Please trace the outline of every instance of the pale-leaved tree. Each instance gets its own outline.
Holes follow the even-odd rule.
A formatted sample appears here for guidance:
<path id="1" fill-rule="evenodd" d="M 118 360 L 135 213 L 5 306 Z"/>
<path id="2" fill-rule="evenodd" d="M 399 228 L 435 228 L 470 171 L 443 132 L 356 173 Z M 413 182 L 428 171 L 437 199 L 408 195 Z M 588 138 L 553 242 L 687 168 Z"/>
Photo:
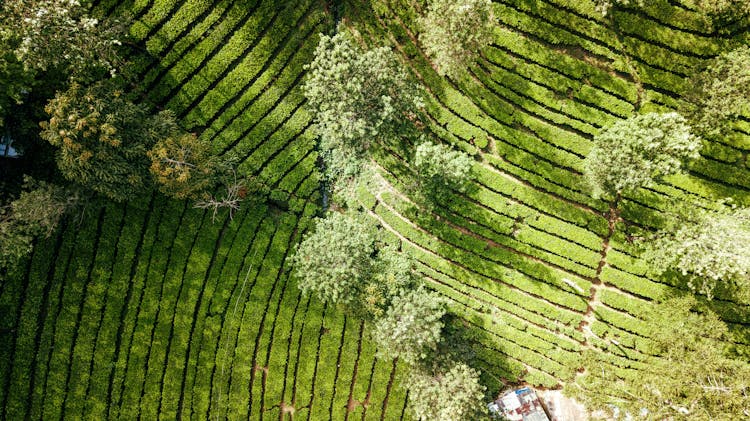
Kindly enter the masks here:
<path id="1" fill-rule="evenodd" d="M 692 80 L 690 86 L 693 87 L 686 96 L 691 105 L 688 111 L 693 126 L 700 133 L 706 135 L 718 135 L 726 133 L 729 128 L 728 122 L 750 112 L 750 46 L 745 45 L 729 52 L 722 54 L 711 61 L 704 71 L 697 74 Z"/>
<path id="2" fill-rule="evenodd" d="M 467 68 L 479 50 L 492 42 L 495 23 L 491 0 L 432 0 L 429 5 L 424 16 L 419 19 L 420 32 L 419 39 L 428 54 L 436 66 L 439 74 L 455 77 Z"/>
<path id="3" fill-rule="evenodd" d="M 372 256 L 374 252 L 374 233 L 367 225 L 350 216 L 331 211 L 326 218 L 318 220 L 313 232 L 306 235 L 297 248 L 292 260 L 294 274 L 298 281 L 299 288 L 305 293 L 311 293 L 320 301 L 335 304 L 351 305 L 357 302 L 365 285 L 370 278 L 373 266 Z"/>
<path id="4" fill-rule="evenodd" d="M 584 162 L 584 174 L 597 197 L 605 193 L 614 195 L 644 186 L 650 186 L 662 177 L 682 172 L 684 167 L 689 160 L 698 158 L 701 145 L 701 139 L 692 134 L 686 120 L 676 112 L 662 114 L 649 113 L 622 120 L 605 129 L 594 138 L 594 145 Z"/>
<path id="5" fill-rule="evenodd" d="M 365 50 L 358 45 L 346 31 L 341 31 L 333 36 L 321 35 L 313 60 L 307 67 L 308 77 L 302 87 L 307 100 L 307 106 L 313 113 L 320 142 L 321 153 L 325 160 L 328 177 L 333 180 L 343 176 L 352 176 L 358 172 L 358 161 L 371 143 L 379 140 L 396 139 L 412 132 L 419 110 L 423 106 L 420 91 L 389 47 L 382 47 Z"/>
<path id="6" fill-rule="evenodd" d="M 427 420 L 458 421 L 482 419 L 486 416 L 486 405 L 484 399 L 484 387 L 479 382 L 479 372 L 465 364 L 460 362 L 451 364 L 449 368 L 438 369 L 436 374 L 418 371 L 412 374 L 409 379 L 409 405 L 417 419 Z"/>
<path id="7" fill-rule="evenodd" d="M 396 357 L 410 364 L 415 364 L 427 359 L 436 348 L 441 339 L 441 333 L 443 326 L 442 318 L 446 312 L 446 302 L 439 294 L 419 288 L 418 289 L 406 291 L 393 299 L 390 306 L 383 317 L 376 320 L 373 330 L 373 336 L 381 354 L 390 357 Z"/>
<path id="8" fill-rule="evenodd" d="M 750 418 L 750 366 L 745 359 L 725 350 L 723 344 L 733 341 L 726 325 L 713 313 L 703 308 L 699 308 L 694 298 L 687 296 L 680 298 L 673 298 L 649 308 L 644 313 L 644 322 L 651 330 L 648 334 L 652 343 L 652 352 L 658 356 L 643 355 L 646 359 L 638 364 L 644 368 L 637 370 L 623 369 L 601 359 L 601 351 L 586 350 L 583 361 L 585 371 L 576 382 L 566 387 L 566 392 L 576 397 L 592 409 L 599 409 L 611 414 L 616 410 L 621 415 L 626 414 L 635 419 L 662 420 L 730 420 Z"/>
<path id="9" fill-rule="evenodd" d="M 711 211 L 703 210 L 695 212 L 692 217 L 683 219 L 677 227 L 667 229 L 657 234 L 655 239 L 647 244 L 647 257 L 656 274 L 661 274 L 671 269 L 679 272 L 688 278 L 688 285 L 694 290 L 711 298 L 715 289 L 720 288 L 733 294 L 737 299 L 750 300 L 750 209 L 743 208 L 721 211 Z"/>

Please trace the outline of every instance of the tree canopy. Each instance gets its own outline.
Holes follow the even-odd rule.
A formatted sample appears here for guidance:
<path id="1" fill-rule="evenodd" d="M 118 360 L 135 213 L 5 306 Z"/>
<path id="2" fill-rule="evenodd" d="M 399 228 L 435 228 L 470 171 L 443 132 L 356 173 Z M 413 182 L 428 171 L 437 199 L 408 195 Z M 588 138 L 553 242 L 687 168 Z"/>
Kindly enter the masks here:
<path id="1" fill-rule="evenodd" d="M 159 140 L 179 130 L 171 114 L 165 112 L 151 116 L 143 106 L 135 104 L 128 100 L 120 88 L 111 80 L 84 87 L 74 82 L 67 91 L 60 92 L 48 103 L 46 110 L 51 119 L 43 123 L 41 137 L 57 148 L 57 159 L 58 167 L 66 178 L 104 195 L 112 200 L 123 201 L 150 187 L 148 150 Z"/>
<path id="2" fill-rule="evenodd" d="M 687 99 L 693 104 L 689 111 L 692 125 L 703 135 L 716 135 L 726 133 L 729 127 L 728 122 L 737 118 L 744 113 L 750 112 L 750 46 L 745 45 L 736 49 L 720 55 L 711 61 L 704 71 L 698 73 L 693 77 L 691 85 L 692 89 L 687 93 Z"/>
<path id="3" fill-rule="evenodd" d="M 439 189 L 442 187 L 453 188 L 460 191 L 465 190 L 467 184 L 471 177 L 471 173 L 473 161 L 469 155 L 463 152 L 455 150 L 448 146 L 443 144 L 437 144 L 430 142 L 423 142 L 417 146 L 416 150 L 414 163 L 419 177 L 423 180 L 423 187 L 427 189 Z"/>
<path id="4" fill-rule="evenodd" d="M 177 199 L 197 199 L 215 184 L 215 174 L 218 169 L 218 161 L 212 153 L 210 144 L 191 133 L 173 133 L 157 141 L 158 142 L 146 153 L 151 161 L 150 170 L 161 192 Z"/>
<path id="5" fill-rule="evenodd" d="M 302 88 L 307 100 L 307 105 L 314 115 L 321 146 L 330 178 L 335 179 L 340 175 L 351 175 L 359 170 L 355 162 L 367 148 L 371 142 L 389 138 L 397 138 L 410 132 L 419 109 L 423 106 L 419 89 L 414 83 L 393 52 L 386 46 L 363 51 L 346 31 L 341 31 L 332 37 L 321 34 L 313 61 L 307 66 L 308 76 Z"/>
<path id="6" fill-rule="evenodd" d="M 376 321 L 373 332 L 373 336 L 382 353 L 390 357 L 396 357 L 411 364 L 415 364 L 424 360 L 436 349 L 441 337 L 441 333 L 443 325 L 442 319 L 446 311 L 446 304 L 444 300 L 439 294 L 420 289 L 406 291 L 399 296 L 394 298 L 385 315 Z"/>
<path id="7" fill-rule="evenodd" d="M 419 19 L 420 32 L 419 39 L 436 66 L 439 74 L 455 77 L 465 70 L 479 50 L 492 42 L 495 21 L 491 0 L 432 0 L 429 4 L 425 15 Z"/>
<path id="8" fill-rule="evenodd" d="M 410 377 L 409 399 L 410 405 L 417 419 L 427 420 L 458 421 L 481 419 L 486 412 L 486 408 L 484 400 L 484 387 L 479 382 L 479 372 L 463 363 L 454 363 L 447 370 L 439 368 L 436 374 L 421 372 L 413 373 Z"/>
<path id="9" fill-rule="evenodd" d="M 299 282 L 299 288 L 306 293 L 310 293 L 323 302 L 349 304 L 358 299 L 371 273 L 375 236 L 368 226 L 346 215 L 331 211 L 327 217 L 318 221 L 313 232 L 307 235 L 299 245 L 292 260 L 295 274 Z"/>
<path id="10" fill-rule="evenodd" d="M 584 174 L 592 187 L 595 197 L 604 193 L 615 194 L 645 186 L 653 185 L 655 181 L 662 177 L 681 172 L 689 160 L 698 158 L 701 145 L 700 139 L 692 134 L 685 118 L 674 112 L 662 114 L 649 113 L 622 120 L 605 129 L 594 138 L 594 145 L 584 162 Z"/>
<path id="11" fill-rule="evenodd" d="M 653 270 L 660 274 L 672 269 L 689 278 L 688 285 L 696 291 L 711 297 L 715 289 L 719 287 L 730 292 L 737 298 L 750 303 L 750 296 L 750 209 L 733 209 L 729 211 L 711 211 L 705 210 L 694 212 L 696 216 L 689 218 L 681 218 L 677 227 L 670 227 L 660 232 L 655 239 L 647 244 L 647 256 Z"/>
<path id="12" fill-rule="evenodd" d="M 569 387 L 569 391 L 583 400 L 591 408 L 601 409 L 610 413 L 615 408 L 636 418 L 657 419 L 722 419 L 731 420 L 750 416 L 750 366 L 742 359 L 725 352 L 720 341 L 730 341 L 727 327 L 714 313 L 698 307 L 694 298 L 687 296 L 680 298 L 673 298 L 652 307 L 645 314 L 645 324 L 651 328 L 650 337 L 656 356 L 644 361 L 648 368 L 620 376 L 610 365 L 597 359 L 594 351 L 588 351 L 584 363 L 586 371 L 580 380 L 583 390 L 574 385 Z"/>

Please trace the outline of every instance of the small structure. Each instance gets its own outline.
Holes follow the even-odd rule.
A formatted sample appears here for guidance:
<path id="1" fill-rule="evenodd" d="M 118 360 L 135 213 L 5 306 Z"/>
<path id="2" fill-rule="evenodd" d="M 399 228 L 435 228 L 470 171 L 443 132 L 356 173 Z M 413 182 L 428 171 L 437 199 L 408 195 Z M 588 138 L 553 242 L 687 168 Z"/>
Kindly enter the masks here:
<path id="1" fill-rule="evenodd" d="M 19 158 L 22 154 L 21 152 L 12 146 L 14 140 L 10 134 L 8 130 L 0 138 L 0 157 L 11 158 Z"/>
<path id="2" fill-rule="evenodd" d="M 491 414 L 499 416 L 510 421 L 550 421 L 541 403 L 534 390 L 528 387 L 518 389 L 513 390 L 506 393 L 493 402 L 487 404 Z"/>

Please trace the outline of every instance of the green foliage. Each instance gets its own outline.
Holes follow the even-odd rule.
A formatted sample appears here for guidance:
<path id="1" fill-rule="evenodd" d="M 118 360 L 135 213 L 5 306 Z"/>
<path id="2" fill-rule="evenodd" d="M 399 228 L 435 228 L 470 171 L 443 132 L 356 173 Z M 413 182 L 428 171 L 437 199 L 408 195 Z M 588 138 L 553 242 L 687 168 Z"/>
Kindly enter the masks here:
<path id="1" fill-rule="evenodd" d="M 595 9 L 604 16 L 607 16 L 611 8 L 618 5 L 627 6 L 633 4 L 639 6 L 643 6 L 643 0 L 594 0 L 595 5 Z"/>
<path id="2" fill-rule="evenodd" d="M 102 82 L 86 88 L 74 83 L 66 92 L 60 92 L 47 104 L 46 111 L 50 117 L 49 121 L 42 123 L 42 138 L 58 148 L 57 155 L 58 166 L 65 177 L 116 201 L 124 201 L 139 194 L 149 186 L 149 160 L 146 153 L 157 141 L 178 130 L 171 114 L 164 112 L 153 116 L 149 115 L 144 107 L 130 102 L 113 82 Z"/>
<path id="3" fill-rule="evenodd" d="M 446 303 L 440 295 L 420 288 L 415 290 L 407 291 L 394 298 L 384 316 L 376 320 L 373 330 L 373 338 L 378 345 L 382 354 L 389 357 L 396 357 L 410 364 L 415 364 L 427 359 L 436 348 L 441 339 L 441 332 L 443 325 L 442 319 L 446 311 Z"/>
<path id="4" fill-rule="evenodd" d="M 332 37 L 321 34 L 314 60 L 305 67 L 308 71 L 308 77 L 303 86 L 303 91 L 307 99 L 307 105 L 314 115 L 329 177 L 335 179 L 342 175 L 351 175 L 357 172 L 357 160 L 372 142 L 385 139 L 393 139 L 410 133 L 422 103 L 419 90 L 390 49 L 386 47 L 375 48 L 367 51 L 361 49 L 346 32 L 341 31 Z"/>
<path id="5" fill-rule="evenodd" d="M 689 111 L 691 122 L 698 132 L 707 135 L 718 135 L 726 133 L 729 128 L 728 122 L 750 111 L 750 46 L 745 45 L 729 52 L 722 54 L 711 61 L 705 70 L 694 76 L 691 85 L 695 88 L 690 90 L 686 96 L 693 106 Z"/>
<path id="6" fill-rule="evenodd" d="M 0 274 L 13 270 L 18 262 L 31 252 L 34 239 L 40 236 L 48 236 L 53 233 L 63 215 L 70 209 L 75 206 L 79 199 L 78 192 L 55 185 L 26 177 L 24 189 L 18 198 L 0 209 Z"/>
<path id="7" fill-rule="evenodd" d="M 210 144 L 190 133 L 176 133 L 158 141 L 147 153 L 151 161 L 150 170 L 161 192 L 177 199 L 194 199 L 205 193 L 215 182 L 215 173 L 217 169 L 217 161 L 212 153 Z"/>
<path id="8" fill-rule="evenodd" d="M 440 370 L 434 375 L 422 372 L 414 373 L 409 379 L 410 386 L 409 393 L 410 407 L 414 412 L 417 419 L 430 420 L 453 421 L 476 420 L 487 414 L 484 399 L 484 388 L 479 382 L 479 372 L 463 363 L 453 363 L 449 370 Z"/>
<path id="9" fill-rule="evenodd" d="M 727 326 L 713 313 L 704 309 L 699 312 L 694 297 L 683 297 L 670 299 L 649 309 L 644 315 L 646 325 L 651 328 L 650 335 L 660 356 L 648 359 L 648 369 L 626 377 L 618 376 L 611 366 L 596 358 L 595 354 L 589 350 L 584 360 L 585 374 L 579 379 L 580 383 L 569 387 L 568 392 L 580 398 L 591 408 L 612 412 L 612 405 L 636 418 L 659 419 L 724 419 L 729 420 L 750 415 L 750 369 L 746 362 L 733 358 L 725 353 L 719 341 L 729 340 Z"/>
<path id="10" fill-rule="evenodd" d="M 416 149 L 414 164 L 417 171 L 418 175 L 423 181 L 424 186 L 428 189 L 452 188 L 461 191 L 465 191 L 470 180 L 473 160 L 470 156 L 463 152 L 455 150 L 448 146 L 443 144 L 437 144 L 429 142 L 425 142 L 418 145 Z"/>
<path id="11" fill-rule="evenodd" d="M 750 303 L 750 209 L 734 209 L 730 211 L 698 211 L 694 217 L 682 219 L 677 227 L 670 227 L 660 232 L 652 242 L 648 243 L 646 256 L 655 272 L 661 274 L 669 270 L 677 270 L 689 279 L 688 285 L 694 290 L 711 298 L 714 290 L 721 284 L 722 289 L 733 291 L 736 298 Z"/>
<path id="12" fill-rule="evenodd" d="M 456 76 L 466 69 L 477 52 L 492 42 L 495 21 L 491 0 L 432 0 L 428 7 L 425 16 L 419 19 L 420 31 L 419 39 L 437 67 L 439 74 L 444 75 Z"/>
<path id="13" fill-rule="evenodd" d="M 2 19 L 0 23 L 0 37 L 9 40 L 16 45 L 14 53 L 27 71 L 45 71 L 49 69 L 57 69 L 69 72 L 72 79 L 83 79 L 90 80 L 96 69 L 102 69 L 114 75 L 121 62 L 116 48 L 122 43 L 129 25 L 125 19 L 120 20 L 108 19 L 102 22 L 89 16 L 86 7 L 77 0 L 10 0 L 3 2 Z"/>
<path id="14" fill-rule="evenodd" d="M 312 293 L 318 300 L 333 304 L 351 304 L 355 303 L 372 271 L 372 256 L 374 252 L 374 234 L 366 225 L 344 214 L 332 212 L 324 219 L 319 220 L 313 232 L 307 235 L 299 245 L 292 260 L 295 275 L 299 281 L 299 288 L 305 293 Z"/>
<path id="15" fill-rule="evenodd" d="M 373 265 L 373 272 L 371 278 L 364 288 L 362 296 L 360 300 L 364 308 L 365 314 L 375 318 L 382 317 L 389 306 L 393 298 L 414 285 L 417 281 L 414 272 L 414 260 L 407 254 L 396 250 L 394 246 L 384 246 L 379 249 Z"/>
<path id="16" fill-rule="evenodd" d="M 681 172 L 688 160 L 697 158 L 701 144 L 700 139 L 690 133 L 690 128 L 683 117 L 676 113 L 648 113 L 617 122 L 604 130 L 594 138 L 594 146 L 584 162 L 585 175 L 597 197 L 603 193 L 616 194 L 643 186 L 650 186 L 661 177 Z"/>

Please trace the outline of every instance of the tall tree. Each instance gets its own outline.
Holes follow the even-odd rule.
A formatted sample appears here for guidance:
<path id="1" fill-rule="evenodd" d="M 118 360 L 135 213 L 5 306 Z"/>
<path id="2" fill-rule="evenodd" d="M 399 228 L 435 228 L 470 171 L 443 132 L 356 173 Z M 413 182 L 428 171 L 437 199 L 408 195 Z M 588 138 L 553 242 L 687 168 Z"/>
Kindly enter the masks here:
<path id="1" fill-rule="evenodd" d="M 443 188 L 452 188 L 461 191 L 465 190 L 467 185 L 471 178 L 471 173 L 473 161 L 471 157 L 463 152 L 455 150 L 448 146 L 443 144 L 437 144 L 430 142 L 423 142 L 416 147 L 414 164 L 418 174 L 422 181 L 423 187 L 429 190 L 436 190 L 440 191 Z"/>
<path id="2" fill-rule="evenodd" d="M 161 192 L 177 199 L 196 199 L 208 191 L 217 181 L 215 176 L 219 166 L 218 160 L 212 153 L 210 144 L 191 133 L 174 133 L 158 141 L 147 153 L 151 161 L 150 170 Z"/>
<path id="3" fill-rule="evenodd" d="M 436 348 L 441 338 L 441 332 L 443 325 L 442 318 L 446 312 L 446 304 L 441 295 L 421 289 L 407 291 L 394 299 L 383 317 L 379 318 L 375 323 L 373 331 L 373 336 L 381 352 L 388 357 L 396 357 L 411 364 L 415 364 L 427 359 Z"/>
<path id="4" fill-rule="evenodd" d="M 439 74 L 455 77 L 465 70 L 479 50 L 492 42 L 495 21 L 491 0 L 431 0 L 425 15 L 419 19 L 420 32 L 419 39 L 436 66 Z"/>
<path id="5" fill-rule="evenodd" d="M 715 289 L 720 288 L 730 293 L 740 300 L 750 303 L 750 209 L 743 208 L 727 211 L 695 211 L 690 215 L 683 215 L 676 224 L 658 233 L 655 239 L 647 244 L 647 258 L 656 273 L 661 274 L 669 270 L 681 272 L 683 276 L 687 276 L 689 286 L 694 290 L 711 298 Z"/>
<path id="6" fill-rule="evenodd" d="M 126 200 L 149 188 L 149 159 L 145 153 L 159 140 L 179 130 L 170 113 L 150 115 L 143 106 L 130 102 L 112 79 L 85 88 L 75 83 L 66 92 L 60 92 L 48 103 L 46 110 L 50 117 L 49 121 L 42 123 L 42 137 L 58 149 L 57 154 L 58 167 L 66 178 L 102 194 L 115 201 Z"/>
<path id="7" fill-rule="evenodd" d="M 327 217 L 318 221 L 313 232 L 307 235 L 299 245 L 292 260 L 295 275 L 299 282 L 298 286 L 304 293 L 311 293 L 318 299 L 324 302 L 347 305 L 357 303 L 364 287 L 370 277 L 372 269 L 372 256 L 375 250 L 374 246 L 375 236 L 368 226 L 346 215 L 331 211 Z"/>
<path id="8" fill-rule="evenodd" d="M 729 52 L 720 55 L 711 61 L 704 71 L 697 73 L 693 78 L 690 85 L 692 88 L 686 96 L 691 105 L 688 111 L 692 124 L 701 134 L 709 136 L 725 134 L 729 128 L 728 122 L 750 111 L 750 46 L 745 45 Z"/>
<path id="9" fill-rule="evenodd" d="M 306 66 L 308 77 L 302 87 L 307 100 L 307 105 L 314 115 L 318 134 L 321 140 L 320 144 L 330 178 L 335 179 L 342 175 L 352 175 L 358 171 L 357 161 L 372 142 L 380 140 L 397 138 L 410 132 L 419 109 L 423 106 L 419 89 L 413 82 L 393 52 L 387 46 L 363 51 L 346 31 L 342 30 L 333 37 L 321 35 L 312 63 Z"/>
<path id="10" fill-rule="evenodd" d="M 113 74 L 121 63 L 117 48 L 126 36 L 128 26 L 127 19 L 107 19 L 101 22 L 88 14 L 87 7 L 78 0 L 5 0 L 2 5 L 2 18 L 0 22 L 0 36 L 15 46 L 14 53 L 28 71 L 43 71 L 54 69 L 69 73 L 73 79 L 95 80 L 99 69 Z"/>
<path id="11" fill-rule="evenodd" d="M 645 322 L 653 330 L 649 333 L 657 357 L 645 357 L 644 368 L 634 373 L 622 374 L 617 368 L 596 358 L 596 351 L 588 351 L 584 360 L 585 371 L 577 383 L 568 387 L 566 391 L 581 399 L 591 409 L 600 409 L 610 414 L 615 410 L 638 419 L 653 419 L 696 420 L 701 419 L 730 420 L 750 418 L 750 366 L 747 361 L 727 353 L 721 345 L 731 341 L 727 327 L 714 313 L 698 307 L 694 298 L 688 297 L 674 298 L 652 307 L 645 314 Z"/>
<path id="12" fill-rule="evenodd" d="M 38 237 L 52 235 L 63 215 L 78 204 L 80 194 L 75 189 L 65 188 L 26 177 L 23 189 L 18 198 L 0 208 L 0 279 L 5 272 L 11 271 L 20 260 L 31 252 L 34 239 Z"/>
<path id="13" fill-rule="evenodd" d="M 604 130 L 594 138 L 594 145 L 584 162 L 584 174 L 592 187 L 595 196 L 599 196 L 603 193 L 616 194 L 643 186 L 650 186 L 661 177 L 681 172 L 683 167 L 689 160 L 698 158 L 701 145 L 700 139 L 692 134 L 684 118 L 676 113 L 659 114 L 655 113 L 648 113 L 617 122 Z"/>
<path id="14" fill-rule="evenodd" d="M 417 371 L 410 376 L 409 387 L 409 397 L 410 407 L 413 411 L 417 419 L 427 420 L 458 421 L 483 419 L 486 414 L 486 405 L 484 399 L 484 387 L 479 382 L 479 372 L 463 363 L 452 363 L 448 369 L 438 369 L 435 374 Z"/>

